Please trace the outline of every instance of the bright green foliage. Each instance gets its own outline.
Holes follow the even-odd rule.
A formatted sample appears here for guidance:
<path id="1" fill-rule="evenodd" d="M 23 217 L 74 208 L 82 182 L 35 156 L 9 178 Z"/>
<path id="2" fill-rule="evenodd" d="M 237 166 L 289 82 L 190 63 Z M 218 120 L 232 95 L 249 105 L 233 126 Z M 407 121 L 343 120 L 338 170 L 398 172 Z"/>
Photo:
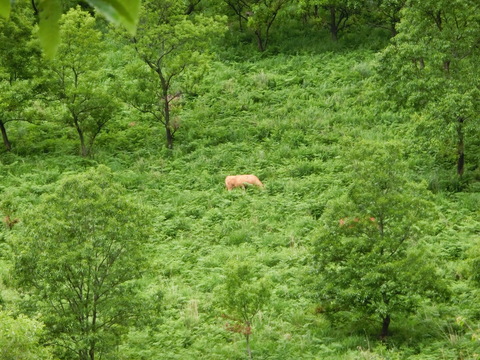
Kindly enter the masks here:
<path id="1" fill-rule="evenodd" d="M 62 36 L 62 42 L 59 47 L 56 60 L 50 63 L 50 71 L 47 75 L 53 97 L 51 104 L 58 106 L 58 113 L 61 120 L 76 130 L 80 143 L 80 152 L 81 156 L 87 156 L 91 153 L 95 140 L 108 121 L 114 117 L 118 107 L 114 99 L 110 94 L 112 88 L 111 81 L 111 70 L 105 66 L 108 52 L 106 45 L 102 40 L 102 33 L 95 28 L 95 18 L 77 8 L 64 15 L 61 22 Z"/>
<path id="2" fill-rule="evenodd" d="M 262 1 L 254 1 L 250 8 L 251 14 L 247 19 L 247 27 L 253 31 L 257 40 L 257 44 L 259 51 L 266 51 L 269 41 L 271 28 L 280 11 L 291 1 L 289 0 L 264 0 Z"/>
<path id="3" fill-rule="evenodd" d="M 480 288 L 480 245 L 478 239 L 471 245 L 471 247 L 469 251 L 469 257 L 468 258 L 470 263 L 470 267 L 469 272 L 471 280 L 476 284 L 477 288 Z"/>
<path id="4" fill-rule="evenodd" d="M 61 0 L 39 0 L 37 4 L 31 2 L 39 16 L 39 38 L 46 56 L 51 59 L 55 56 L 60 40 L 60 30 L 59 23 L 62 13 L 62 5 Z M 138 19 L 140 4 L 140 0 L 89 0 L 87 1 L 108 19 L 114 23 L 123 25 L 131 34 L 135 33 L 136 26 Z M 0 16 L 7 18 L 10 14 L 10 0 L 0 0 Z"/>
<path id="5" fill-rule="evenodd" d="M 267 304 L 270 294 L 269 284 L 266 279 L 258 276 L 259 270 L 255 268 L 253 263 L 246 262 L 238 263 L 233 261 L 226 266 L 224 303 L 230 316 L 246 324 L 251 324 L 254 317 Z"/>
<path id="6" fill-rule="evenodd" d="M 212 18 L 199 15 L 191 18 L 184 14 L 184 7 L 181 2 L 169 0 L 151 0 L 145 2 L 138 30 L 133 42 L 136 52 L 145 65 L 130 67 L 132 83 L 125 87 L 124 99 L 138 110 L 149 115 L 164 126 L 168 148 L 173 148 L 174 136 L 179 124 L 172 114 L 174 105 L 179 102 L 182 88 L 187 77 L 199 78 L 204 71 L 206 64 L 209 59 L 210 45 L 216 37 L 221 36 L 226 29 L 221 18 Z"/>
<path id="7" fill-rule="evenodd" d="M 36 253 L 43 270 L 39 274 L 65 274 L 64 268 L 80 272 L 88 261 L 77 261 L 73 248 L 86 259 L 92 242 L 101 243 L 105 228 L 96 223 L 90 228 L 79 219 L 92 219 L 94 214 L 114 227 L 113 236 L 130 235 L 148 259 L 148 269 L 139 280 L 141 287 L 132 299 L 122 285 L 102 307 L 102 317 L 141 311 L 135 322 L 123 323 L 85 339 L 97 339 L 96 358 L 122 360 L 182 359 L 217 360 L 245 358 L 247 327 L 240 312 L 241 298 L 251 304 L 247 313 L 255 314 L 255 297 L 260 309 L 252 319 L 250 345 L 254 359 L 320 359 L 324 360 L 367 359 L 475 359 L 478 353 L 478 285 L 472 279 L 467 249 L 475 247 L 480 230 L 478 211 L 479 174 L 470 155 L 469 192 L 452 193 L 440 186 L 430 195 L 422 184 L 446 181 L 444 172 L 452 170 L 422 146 L 448 145 L 424 113 L 406 106 L 391 106 L 402 97 L 382 97 L 386 89 L 374 81 L 376 53 L 388 39 L 388 33 L 371 28 L 362 14 L 349 19 L 350 28 L 334 43 L 328 33 L 308 30 L 309 19 L 289 15 L 299 2 L 290 2 L 275 21 L 275 47 L 260 54 L 253 49 L 250 38 L 230 32 L 215 48 L 217 55 L 206 67 L 196 65 L 172 83 L 172 118 L 181 117 L 181 129 L 175 133 L 175 149 L 167 149 L 152 116 L 126 107 L 103 128 L 96 140 L 94 156 L 86 158 L 72 154 L 78 141 L 74 130 L 58 127 L 64 113 L 46 102 L 44 108 L 52 120 L 38 123 L 10 122 L 8 129 L 16 145 L 10 153 L 0 153 L 0 211 L 19 221 L 11 228 L 0 226 L 0 253 Z M 0 258 L 0 294 L 5 310 L 37 315 L 45 325 L 44 342 L 81 347 L 66 334 L 81 334 L 79 322 L 70 314 L 63 316 L 49 305 L 47 296 L 59 298 L 68 292 L 69 286 L 43 286 L 44 299 L 26 284 L 22 288 L 8 274 L 12 257 Z M 126 53 L 103 20 L 96 22 L 109 48 L 99 50 L 102 60 L 100 67 L 119 65 L 109 78 L 123 88 L 124 97 L 156 105 L 159 98 L 150 95 L 160 87 L 147 87 L 150 67 L 139 58 L 133 61 L 134 45 Z M 100 186 L 98 198 L 76 214 L 67 210 L 80 207 L 80 186 L 69 186 L 71 202 L 61 200 L 60 192 L 87 168 L 100 164 L 112 169 L 107 186 Z M 141 201 L 152 206 L 146 221 L 136 228 L 152 238 L 147 249 L 131 228 L 126 217 L 94 207 L 98 201 L 104 210 L 124 197 L 128 203 Z M 343 254 L 352 268 L 342 270 L 337 288 L 322 277 L 334 278 L 335 261 L 326 272 L 315 272 L 313 261 L 319 237 L 331 246 L 324 255 Z M 225 191 L 225 175 L 255 173 L 265 185 L 265 190 Z M 203 0 L 187 18 L 195 24 L 195 15 L 211 16 L 220 13 L 220 0 Z M 445 293 L 437 281 L 441 274 L 449 281 L 451 300 L 431 296 Z M 349 298 L 349 291 L 370 297 L 371 303 L 360 303 L 355 296 L 342 308 L 333 306 Z M 380 321 L 386 327 L 390 315 L 389 339 L 378 340 Z M 52 232 L 52 243 L 38 240 L 31 234 Z M 127 260 L 115 270 L 129 272 L 132 264 Z M 79 358 L 78 354 L 65 354 L 57 347 L 59 358 Z M 49 275 L 41 284 L 59 284 Z M 475 137 L 465 144 L 475 153 Z M 183 12 L 195 0 L 183 2 Z M 383 235 L 376 218 L 383 219 Z M 381 250 L 394 255 L 381 257 Z M 432 211 L 432 200 L 440 211 Z M 74 237 L 86 247 L 70 241 Z M 401 81 L 390 83 L 400 89 Z M 68 300 L 61 304 L 70 311 Z M 62 271 L 55 270 L 61 259 Z M 408 120 L 419 121 L 414 128 Z M 23 246 L 11 246 L 14 240 Z"/>
<path id="8" fill-rule="evenodd" d="M 25 7 L 19 7 L 18 11 L 6 20 L 0 18 L 0 39 L 1 53 L 0 60 L 2 80 L 4 80 L 12 82 L 19 78 L 24 78 L 35 73 L 35 68 L 26 62 L 31 56 L 34 49 L 29 44 L 31 40 L 33 18 L 30 13 L 30 10 Z M 14 46 L 17 43 L 17 47 Z"/>
<path id="9" fill-rule="evenodd" d="M 11 3 L 10 5 L 10 0 L 0 0 L 0 16 L 4 17 L 6 19 L 9 17 L 10 13 Z"/>
<path id="10" fill-rule="evenodd" d="M 329 202 L 322 217 L 324 225 L 316 245 L 315 256 L 319 290 L 322 299 L 335 311 L 358 311 L 369 316 L 373 315 L 382 320 L 383 326 L 381 336 L 387 337 L 391 316 L 414 311 L 425 295 L 434 295 L 436 291 L 441 290 L 440 278 L 434 268 L 433 254 L 429 252 L 422 238 L 427 234 L 430 228 L 429 224 L 435 221 L 432 211 L 432 204 L 428 200 L 428 195 L 423 186 L 411 183 L 405 176 L 405 166 L 401 161 L 398 153 L 400 149 L 394 144 L 356 144 L 357 150 L 348 157 L 348 186 L 343 196 Z"/>
<path id="11" fill-rule="evenodd" d="M 402 20 L 398 27 L 398 33 L 393 44 L 384 51 L 381 61 L 381 72 L 387 83 L 386 88 L 389 94 L 395 99 L 397 103 L 420 112 L 430 123 L 429 129 L 424 134 L 426 138 L 440 138 L 447 145 L 447 149 L 432 149 L 438 154 L 444 152 L 448 154 L 447 162 L 452 158 L 457 160 L 457 174 L 461 176 L 464 172 L 466 151 L 465 144 L 478 129 L 478 122 L 476 116 L 480 110 L 478 99 L 480 95 L 480 83 L 476 74 L 479 66 L 479 55 L 478 40 L 480 36 L 480 4 L 474 0 L 460 1 L 409 1 L 402 13 Z"/>
<path id="12" fill-rule="evenodd" d="M 104 16 L 115 24 L 122 25 L 133 35 L 135 33 L 139 15 L 141 0 L 86 0 Z"/>
<path id="13" fill-rule="evenodd" d="M 470 279 L 473 283 L 475 287 L 475 292 L 473 296 L 473 301 L 478 301 L 480 294 L 480 243 L 477 238 L 471 246 L 468 254 L 469 266 L 469 271 Z M 459 320 L 462 321 L 462 326 L 468 329 L 468 332 L 471 337 L 472 342 L 476 343 L 477 349 L 480 344 L 480 325 L 477 324 L 476 327 L 468 322 L 464 317 Z"/>
<path id="14" fill-rule="evenodd" d="M 5 360 L 47 360 L 52 358 L 47 348 L 40 344 L 40 339 L 44 331 L 42 324 L 35 320 L 30 319 L 22 315 L 14 317 L 4 311 L 0 311 L 0 359 Z"/>
<path id="15" fill-rule="evenodd" d="M 362 1 L 356 0 L 300 0 L 302 10 L 308 14 L 313 12 L 313 16 L 321 19 L 316 19 L 321 24 L 326 26 L 330 32 L 333 41 L 338 41 L 341 33 L 343 31 L 354 21 L 356 15 L 360 13 L 364 5 Z"/>
<path id="16" fill-rule="evenodd" d="M 59 21 L 61 17 L 62 6 L 61 5 L 60 0 L 40 0 L 38 5 L 39 23 L 39 28 L 38 35 L 46 57 L 52 59 L 56 53 L 59 44 L 60 38 Z"/>
<path id="17" fill-rule="evenodd" d="M 224 316 L 227 320 L 226 329 L 230 331 L 243 334 L 246 340 L 248 358 L 252 358 L 250 346 L 250 339 L 254 317 L 267 305 L 271 295 L 271 284 L 264 278 L 258 276 L 259 270 L 255 266 L 253 262 L 242 262 L 240 263 L 232 261 L 227 264 L 224 289 L 222 299 L 227 312 Z"/>
<path id="18" fill-rule="evenodd" d="M 33 96 L 32 92 L 34 85 L 31 80 L 36 73 L 38 60 L 37 51 L 30 43 L 31 39 L 33 19 L 26 8 L 18 6 L 18 10 L 6 20 L 0 18 L 0 128 L 5 149 L 10 150 L 12 146 L 7 133 L 6 124 L 10 122 L 30 119 L 29 112 L 29 107 Z"/>
<path id="19" fill-rule="evenodd" d="M 265 51 L 268 45 L 272 26 L 280 12 L 284 9 L 291 0 L 250 0 L 246 1 L 240 0 L 223 0 L 228 7 L 235 15 L 238 20 L 240 30 L 243 31 L 245 22 L 247 27 L 254 35 L 257 41 L 257 46 L 259 51 Z"/>
<path id="20" fill-rule="evenodd" d="M 400 13 L 406 3 L 406 0 L 377 0 L 372 2 L 368 2 L 366 9 L 364 9 L 366 18 L 369 23 L 375 26 L 381 27 L 389 30 L 392 36 L 397 35 L 397 26 L 400 21 L 401 14 Z"/>
<path id="21" fill-rule="evenodd" d="M 38 205 L 24 216 L 22 229 L 10 240 L 15 253 L 13 275 L 22 291 L 30 295 L 26 301 L 46 325 L 48 334 L 57 346 L 56 351 L 69 357 L 76 356 L 81 360 L 94 358 L 94 354 L 105 354 L 113 352 L 128 324 L 138 315 L 141 309 L 137 296 L 139 289 L 137 282 L 146 268 L 145 258 L 149 235 L 146 211 L 128 197 L 125 190 L 113 182 L 113 174 L 105 167 L 97 167 L 82 174 L 67 176 L 60 182 L 53 193 L 43 197 Z"/>

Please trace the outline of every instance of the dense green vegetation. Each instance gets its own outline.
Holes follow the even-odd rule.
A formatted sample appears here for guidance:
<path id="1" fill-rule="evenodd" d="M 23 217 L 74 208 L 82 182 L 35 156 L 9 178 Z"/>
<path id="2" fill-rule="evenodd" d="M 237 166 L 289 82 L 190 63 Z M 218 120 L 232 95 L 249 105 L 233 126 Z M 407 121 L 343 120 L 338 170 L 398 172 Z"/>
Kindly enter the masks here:
<path id="1" fill-rule="evenodd" d="M 0 19 L 0 127 L 3 143 L 0 152 L 0 318 L 0 359 L 477 359 L 480 355 L 480 194 L 479 81 L 480 7 L 474 0 L 432 1 L 277 0 L 273 1 L 143 0 L 136 35 L 109 24 L 85 2 L 64 1 L 65 13 L 58 23 L 62 36 L 53 60 L 43 57 L 30 1 L 15 1 L 8 20 Z M 226 175 L 256 174 L 266 187 L 225 190 Z"/>

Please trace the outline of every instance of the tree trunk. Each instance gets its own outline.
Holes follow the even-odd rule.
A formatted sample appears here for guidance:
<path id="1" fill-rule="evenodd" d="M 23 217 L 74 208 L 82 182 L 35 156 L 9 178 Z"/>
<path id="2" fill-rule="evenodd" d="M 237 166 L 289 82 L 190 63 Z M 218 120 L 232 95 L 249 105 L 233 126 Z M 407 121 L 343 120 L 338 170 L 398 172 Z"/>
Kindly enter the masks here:
<path id="1" fill-rule="evenodd" d="M 257 39 L 257 45 L 258 49 L 260 52 L 264 52 L 266 48 L 266 46 L 264 44 L 263 38 L 260 30 L 255 30 L 255 35 Z"/>
<path id="2" fill-rule="evenodd" d="M 88 351 L 86 349 L 82 349 L 78 351 L 79 360 L 89 360 L 88 355 Z"/>
<path id="3" fill-rule="evenodd" d="M 167 149 L 173 149 L 174 136 L 173 133 L 171 126 L 170 112 L 170 108 L 169 104 L 170 100 L 168 94 L 168 88 L 164 87 L 163 91 L 164 111 L 164 123 L 166 134 Z"/>
<path id="4" fill-rule="evenodd" d="M 88 155 L 89 151 L 86 145 L 83 130 L 81 129 L 78 117 L 72 111 L 73 122 L 79 136 L 80 144 L 80 152 L 81 156 L 85 157 Z"/>
<path id="5" fill-rule="evenodd" d="M 244 28 L 243 30 L 243 23 L 241 14 L 238 14 L 239 28 L 240 32 L 243 32 Z"/>
<path id="6" fill-rule="evenodd" d="M 0 119 L 0 128 L 2 135 L 3 140 L 6 150 L 9 151 L 11 150 L 11 144 L 8 138 L 7 134 L 6 129 L 3 122 Z"/>
<path id="7" fill-rule="evenodd" d="M 330 28 L 331 36 L 333 41 L 336 42 L 338 41 L 338 29 L 336 17 L 336 11 L 334 6 L 330 7 Z"/>
<path id="8" fill-rule="evenodd" d="M 383 319 L 382 330 L 380 335 L 381 339 L 385 339 L 388 335 L 388 331 L 390 323 L 391 320 L 390 315 L 386 315 Z"/>
<path id="9" fill-rule="evenodd" d="M 80 141 L 81 151 L 81 156 L 83 157 L 87 157 L 89 153 L 89 151 L 85 143 L 83 132 L 79 132 Z"/>
<path id="10" fill-rule="evenodd" d="M 163 110 L 162 108 L 163 116 L 163 123 L 165 128 L 166 136 L 166 143 L 168 149 L 173 149 L 174 135 L 174 131 L 172 131 L 172 128 L 170 116 L 170 102 L 173 98 L 169 96 L 170 82 L 164 76 L 161 69 L 159 68 L 156 70 L 159 77 L 161 84 L 162 92 L 161 99 L 160 99 L 163 104 Z"/>
<path id="11" fill-rule="evenodd" d="M 97 331 L 96 326 L 97 314 L 96 310 L 98 297 L 95 294 L 94 298 L 94 302 L 93 307 L 94 307 L 92 315 L 92 322 L 91 324 L 92 332 L 95 336 Z M 89 354 L 90 358 L 89 360 L 95 360 L 95 354 L 96 340 L 92 340 L 90 344 Z"/>
<path id="12" fill-rule="evenodd" d="M 167 144 L 167 148 L 169 149 L 173 149 L 174 136 L 172 131 L 169 125 L 165 124 L 166 136 Z"/>
<path id="13" fill-rule="evenodd" d="M 253 359 L 250 345 L 250 334 L 248 333 L 245 335 L 246 339 L 246 348 L 248 356 L 249 359 Z"/>
<path id="14" fill-rule="evenodd" d="M 464 119 L 461 117 L 456 120 L 458 121 L 457 128 L 457 153 L 458 157 L 457 162 L 457 175 L 461 177 L 464 174 L 465 156 L 464 131 L 463 130 L 464 123 Z"/>
<path id="15" fill-rule="evenodd" d="M 396 36 L 398 33 L 396 27 L 396 23 L 397 25 L 398 21 L 392 20 L 390 24 L 390 30 L 391 36 L 392 38 Z"/>

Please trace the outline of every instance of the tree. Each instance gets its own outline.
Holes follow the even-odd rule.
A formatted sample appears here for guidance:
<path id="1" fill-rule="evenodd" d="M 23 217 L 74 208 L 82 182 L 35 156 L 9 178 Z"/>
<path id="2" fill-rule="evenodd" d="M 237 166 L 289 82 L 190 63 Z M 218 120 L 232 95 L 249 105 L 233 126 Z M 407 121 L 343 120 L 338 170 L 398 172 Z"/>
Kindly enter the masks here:
<path id="1" fill-rule="evenodd" d="M 32 93 L 34 86 L 31 81 L 37 69 L 38 59 L 38 52 L 34 47 L 29 44 L 31 42 L 33 18 L 28 13 L 25 7 L 20 8 L 8 19 L 4 19 L 0 18 L 0 129 L 4 146 L 7 151 L 11 150 L 12 146 L 7 133 L 6 123 L 22 120 L 29 120 L 32 115 L 28 112 L 34 96 Z"/>
<path id="2" fill-rule="evenodd" d="M 405 6 L 406 0 L 377 0 L 366 5 L 365 14 L 370 24 L 383 28 L 388 29 L 393 37 L 397 35 L 397 25 L 400 21 L 401 11 Z"/>
<path id="3" fill-rule="evenodd" d="M 243 24 L 246 23 L 248 28 L 253 32 L 257 41 L 258 50 L 262 52 L 266 50 L 269 41 L 271 28 L 280 11 L 281 11 L 290 0 L 251 0 L 247 1 L 239 0 L 223 0 L 234 13 L 238 19 L 240 29 L 242 32 L 244 28 Z"/>
<path id="4" fill-rule="evenodd" d="M 348 21 L 351 17 L 354 11 L 355 7 L 352 6 L 352 2 L 343 0 L 337 1 L 333 0 L 327 0 L 322 2 L 321 6 L 328 12 L 327 18 L 327 22 L 330 32 L 333 41 L 338 41 L 339 33 L 345 29 L 348 25 Z"/>
<path id="5" fill-rule="evenodd" d="M 242 25 L 248 21 L 248 14 L 251 14 L 251 7 L 250 2 L 235 0 L 224 0 L 225 4 L 231 9 L 236 16 L 237 17 L 240 31 L 244 31 L 244 25 Z"/>
<path id="6" fill-rule="evenodd" d="M 171 0 L 152 0 L 144 2 L 137 33 L 133 40 L 133 46 L 138 56 L 147 67 L 133 64 L 130 68 L 134 83 L 126 89 L 124 98 L 128 103 L 141 112 L 149 115 L 162 124 L 165 130 L 167 147 L 173 149 L 174 136 L 179 124 L 172 119 L 172 103 L 178 101 L 181 91 L 182 81 L 189 72 L 201 74 L 208 59 L 209 46 L 213 39 L 223 34 L 226 29 L 220 18 L 212 18 L 201 16 L 190 17 L 186 15 L 183 3 Z"/>
<path id="7" fill-rule="evenodd" d="M 479 63 L 480 45 L 480 4 L 475 0 L 459 1 L 422 1 L 412 0 L 407 2 L 402 14 L 402 19 L 397 28 L 399 33 L 394 39 L 393 44 L 384 51 L 380 64 L 380 73 L 385 82 L 388 93 L 400 106 L 412 109 L 421 116 L 428 119 L 430 132 L 425 136 L 429 139 L 438 139 L 440 143 L 447 143 L 450 147 L 449 153 L 455 153 L 457 174 L 460 178 L 465 171 L 466 137 L 478 131 L 477 115 L 480 109 L 480 83 L 476 74 Z"/>
<path id="8" fill-rule="evenodd" d="M 365 316 L 375 316 L 381 320 L 381 338 L 387 337 L 392 316 L 414 311 L 423 297 L 433 296 L 437 292 L 442 293 L 442 284 L 433 262 L 433 256 L 423 238 L 429 231 L 429 225 L 434 219 L 431 202 L 423 185 L 410 182 L 405 175 L 406 167 L 399 158 L 399 146 L 393 143 L 381 147 L 376 144 L 357 144 L 362 150 L 347 157 L 351 162 L 348 168 L 351 177 L 347 180 L 350 184 L 343 195 L 327 203 L 325 211 L 321 218 L 323 225 L 315 250 L 315 262 L 321 299 L 334 311 L 357 312 Z"/>
<path id="9" fill-rule="evenodd" d="M 29 309 L 36 309 L 37 314 L 44 323 L 51 342 L 57 346 L 56 351 L 70 358 L 76 357 L 80 360 L 93 360 L 114 350 L 126 328 L 139 313 L 141 306 L 136 299 L 139 291 L 138 280 L 147 267 L 146 258 L 146 248 L 150 234 L 148 224 L 148 210 L 129 198 L 125 189 L 113 182 L 113 174 L 104 166 L 83 173 L 67 176 L 57 184 L 53 193 L 42 197 L 38 205 L 23 217 L 22 225 L 10 239 L 14 255 L 13 276 L 20 291 L 26 296 L 25 301 Z"/>
<path id="10" fill-rule="evenodd" d="M 31 4 L 35 12 L 39 19 L 39 38 L 45 53 L 48 58 L 53 58 L 56 52 L 60 40 L 59 22 L 62 11 L 62 4 L 61 0 L 32 0 Z M 138 18 L 138 13 L 140 5 L 140 0 L 86 0 L 108 19 L 117 24 L 121 24 L 130 31 L 134 35 Z M 10 0 L 0 0 L 0 16 L 4 18 L 8 18 L 11 11 L 11 7 Z"/>
<path id="11" fill-rule="evenodd" d="M 192 14 L 193 12 L 197 10 L 197 8 L 201 2 L 203 0 L 188 0 L 187 2 L 186 11 L 185 9 L 185 14 L 188 15 Z"/>
<path id="12" fill-rule="evenodd" d="M 251 16 L 248 17 L 247 26 L 254 32 L 257 42 L 258 50 L 262 52 L 266 50 L 269 42 L 271 28 L 280 11 L 281 11 L 290 0 L 265 0 L 261 1 L 257 1 L 252 7 Z"/>
<path id="13" fill-rule="evenodd" d="M 35 320 L 30 319 L 23 315 L 15 317 L 4 311 L 0 311 L 0 322 L 2 325 L 0 328 L 0 359 L 5 360 L 48 360 L 52 358 L 48 348 L 42 345 L 40 339 L 44 331 L 42 324 Z"/>
<path id="14" fill-rule="evenodd" d="M 227 314 L 223 314 L 223 317 L 235 323 L 226 323 L 226 329 L 230 331 L 243 334 L 245 338 L 247 353 L 251 360 L 252 354 L 250 346 L 250 337 L 252 333 L 252 326 L 253 320 L 260 310 L 265 307 L 270 298 L 271 293 L 270 288 L 270 284 L 266 278 L 257 278 L 258 271 L 252 263 L 246 262 L 236 263 L 238 262 L 230 262 L 227 267 L 224 289 L 222 300 L 223 304 L 227 310 Z"/>
<path id="15" fill-rule="evenodd" d="M 341 32 L 347 28 L 353 16 L 359 13 L 364 4 L 360 1 L 356 0 L 301 0 L 300 3 L 303 10 L 309 12 L 312 7 L 314 16 L 322 19 L 322 24 L 325 24 L 328 28 L 330 32 L 332 40 L 337 42 Z"/>
<path id="16" fill-rule="evenodd" d="M 54 97 L 52 103 L 57 105 L 61 120 L 76 130 L 80 143 L 80 155 L 85 156 L 90 155 L 97 137 L 107 123 L 116 114 L 118 107 L 110 93 L 112 89 L 112 70 L 106 66 L 108 49 L 106 45 L 102 40 L 102 33 L 95 28 L 95 18 L 78 8 L 71 10 L 61 18 L 61 27 L 63 40 L 59 47 L 56 60 L 50 63 L 50 71 L 47 75 L 49 76 L 50 90 Z"/>

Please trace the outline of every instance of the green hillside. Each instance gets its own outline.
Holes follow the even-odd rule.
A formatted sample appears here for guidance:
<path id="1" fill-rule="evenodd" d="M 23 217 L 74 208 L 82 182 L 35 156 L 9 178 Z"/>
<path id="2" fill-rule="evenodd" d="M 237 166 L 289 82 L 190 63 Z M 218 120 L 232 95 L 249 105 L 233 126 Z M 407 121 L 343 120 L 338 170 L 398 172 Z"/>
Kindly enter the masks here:
<path id="1" fill-rule="evenodd" d="M 480 184 L 477 98 L 451 125 L 446 118 L 461 91 L 466 104 L 478 92 L 474 79 L 470 90 L 448 78 L 452 90 L 447 97 L 435 84 L 434 69 L 428 74 L 429 84 L 408 83 L 408 72 L 391 75 L 397 56 L 390 53 L 387 33 L 359 26 L 335 43 L 326 32 L 317 32 L 318 39 L 286 22 L 272 35 L 269 51 L 259 52 L 243 37 L 230 31 L 208 61 L 195 64 L 204 74 L 189 73 L 168 91 L 175 95 L 170 105 L 174 132 L 173 149 L 165 145 L 165 126 L 151 117 L 152 111 L 136 111 L 134 101 L 146 98 L 147 82 L 120 38 L 103 21 L 97 27 L 109 35 L 105 79 L 99 82 L 98 88 L 112 81 L 115 100 L 99 105 L 106 110 L 117 107 L 96 137 L 90 153 L 79 155 L 78 129 L 66 122 L 68 103 L 60 106 L 44 93 L 57 89 L 48 81 L 25 75 L 24 87 L 29 86 L 38 96 L 24 107 L 39 110 L 26 121 L 14 121 L 3 108 L 12 149 L 0 152 L 0 209 L 5 224 L 0 230 L 0 316 L 5 327 L 0 330 L 0 359 L 301 359 L 477 359 L 480 355 L 479 268 Z M 226 191 L 225 176 L 255 173 L 265 187 L 249 186 Z M 72 101 L 84 90 L 77 88 Z M 412 76 L 419 83 L 423 75 Z"/>

